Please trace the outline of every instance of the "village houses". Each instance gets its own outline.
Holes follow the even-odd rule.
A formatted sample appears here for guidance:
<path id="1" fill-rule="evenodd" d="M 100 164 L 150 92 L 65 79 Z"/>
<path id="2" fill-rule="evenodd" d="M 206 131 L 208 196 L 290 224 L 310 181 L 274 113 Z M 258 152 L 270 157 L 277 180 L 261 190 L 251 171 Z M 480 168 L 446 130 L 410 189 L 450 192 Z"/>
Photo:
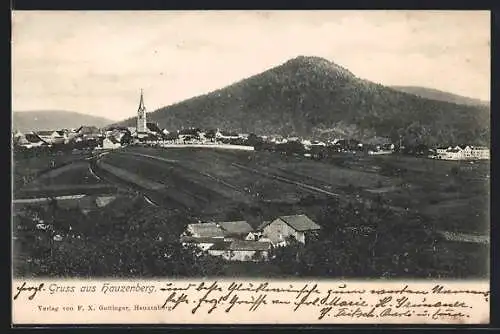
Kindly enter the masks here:
<path id="1" fill-rule="evenodd" d="M 227 260 L 234 261 L 264 261 L 268 259 L 270 250 L 274 247 L 286 246 L 289 239 L 291 236 L 304 245 L 307 241 L 309 236 L 318 232 L 322 228 L 305 215 L 292 215 L 290 216 L 281 216 L 271 221 L 267 221 L 261 224 L 257 229 L 253 229 L 251 225 L 245 221 L 222 222 L 216 223 L 212 222 L 189 224 L 184 232 L 181 236 L 181 241 L 183 245 L 193 245 L 213 256 L 220 256 Z"/>
<path id="2" fill-rule="evenodd" d="M 490 152 L 489 148 L 481 146 L 462 145 L 458 145 L 454 147 L 437 147 L 436 152 L 435 158 L 445 160 L 490 160 Z"/>

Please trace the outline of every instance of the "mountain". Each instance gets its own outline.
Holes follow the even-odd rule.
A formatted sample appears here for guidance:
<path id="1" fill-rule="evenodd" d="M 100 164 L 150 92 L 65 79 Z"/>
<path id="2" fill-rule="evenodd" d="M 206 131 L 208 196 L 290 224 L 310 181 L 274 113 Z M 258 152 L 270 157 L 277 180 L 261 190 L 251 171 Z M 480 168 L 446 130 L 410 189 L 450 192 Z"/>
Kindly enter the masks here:
<path id="1" fill-rule="evenodd" d="M 148 114 L 148 119 L 170 130 L 193 126 L 204 128 L 216 128 L 247 133 L 299 136 L 323 139 L 343 137 L 367 141 L 377 137 L 390 137 L 396 141 L 401 135 L 406 144 L 419 142 L 430 145 L 452 143 L 486 144 L 489 140 L 489 108 L 454 104 L 426 99 L 389 88 L 357 77 L 347 69 L 322 58 L 300 56 L 281 65 L 218 90 L 165 107 Z M 131 127 L 136 122 L 134 117 L 119 123 Z"/>
<path id="2" fill-rule="evenodd" d="M 54 130 L 68 128 L 76 128 L 82 125 L 93 125 L 98 127 L 102 127 L 114 121 L 102 117 L 98 117 L 70 111 L 56 111 L 40 110 L 38 111 L 21 111 L 13 112 L 12 123 L 12 129 L 21 131 L 21 132 L 41 130 Z"/>
<path id="3" fill-rule="evenodd" d="M 490 102 L 472 98 L 454 94 L 434 89 L 422 87 L 412 86 L 391 86 L 393 89 L 415 95 L 425 98 L 433 100 L 448 102 L 458 104 L 468 105 L 475 106 L 483 106 L 490 107 Z"/>

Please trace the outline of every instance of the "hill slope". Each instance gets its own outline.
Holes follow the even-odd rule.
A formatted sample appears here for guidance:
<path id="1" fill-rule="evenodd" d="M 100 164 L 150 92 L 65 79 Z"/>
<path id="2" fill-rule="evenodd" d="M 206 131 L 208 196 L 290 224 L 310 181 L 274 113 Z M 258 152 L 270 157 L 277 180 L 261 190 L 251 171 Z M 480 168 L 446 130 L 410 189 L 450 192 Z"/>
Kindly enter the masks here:
<path id="1" fill-rule="evenodd" d="M 421 142 L 429 144 L 463 142 L 481 144 L 489 142 L 489 108 L 466 106 L 425 99 L 360 79 L 347 70 L 322 58 L 301 56 L 269 70 L 208 94 L 192 98 L 176 104 L 162 108 L 148 115 L 149 120 L 158 122 L 160 126 L 171 129 L 189 126 L 198 126 L 204 128 L 220 128 L 248 133 L 253 132 L 257 134 L 277 134 L 297 136 L 310 136 L 318 138 L 347 137 L 365 140 L 378 136 L 387 136 L 398 139 L 400 134 L 407 143 Z M 132 118 L 119 123 L 123 125 L 133 125 L 136 119 Z"/>
<path id="2" fill-rule="evenodd" d="M 480 100 L 451 93 L 429 88 L 413 86 L 391 86 L 393 89 L 415 95 L 425 98 L 434 100 L 447 102 L 466 105 L 476 106 L 489 107 L 490 103 L 487 101 Z"/>
<path id="3" fill-rule="evenodd" d="M 54 130 L 68 128 L 75 128 L 84 125 L 93 125 L 98 127 L 102 127 L 112 122 L 111 120 L 104 118 L 68 111 L 49 111 L 42 110 L 38 111 L 23 111 L 13 112 L 12 123 L 13 129 L 23 132 L 27 131 L 46 130 Z"/>

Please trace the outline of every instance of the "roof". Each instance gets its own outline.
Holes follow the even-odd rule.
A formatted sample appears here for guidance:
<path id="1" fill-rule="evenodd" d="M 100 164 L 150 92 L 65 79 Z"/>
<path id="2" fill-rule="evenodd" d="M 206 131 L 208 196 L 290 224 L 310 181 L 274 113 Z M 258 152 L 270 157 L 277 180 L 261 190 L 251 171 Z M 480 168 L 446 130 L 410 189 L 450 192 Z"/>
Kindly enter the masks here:
<path id="1" fill-rule="evenodd" d="M 228 234 L 246 234 L 253 231 L 252 227 L 248 222 L 244 221 L 234 221 L 230 222 L 222 222 L 218 223 L 221 228 Z"/>
<path id="2" fill-rule="evenodd" d="M 222 229 L 215 223 L 199 223 L 195 224 L 189 224 L 188 227 L 191 231 L 193 235 L 203 237 L 224 237 L 224 233 Z"/>
<path id="3" fill-rule="evenodd" d="M 161 131 L 161 130 L 156 123 L 148 122 L 147 121 L 146 126 L 150 131 L 151 131 L 160 133 Z"/>
<path id="4" fill-rule="evenodd" d="M 232 243 L 232 241 L 226 241 L 218 239 L 209 249 L 210 250 L 221 250 L 221 251 L 225 250 L 229 250 Z"/>
<path id="5" fill-rule="evenodd" d="M 26 138 L 27 142 L 28 141 L 31 143 L 36 143 L 44 141 L 36 134 L 32 134 L 28 133 L 27 135 L 26 133 L 24 137 Z"/>
<path id="6" fill-rule="evenodd" d="M 99 133 L 99 129 L 97 127 L 93 126 L 81 126 L 77 131 L 78 133 L 87 134 L 95 134 Z"/>
<path id="7" fill-rule="evenodd" d="M 301 214 L 302 215 L 281 216 L 277 218 L 283 221 L 295 230 L 298 231 L 304 231 L 317 230 L 321 229 L 321 227 L 310 219 L 310 218 L 305 215 Z"/>
<path id="8" fill-rule="evenodd" d="M 229 249 L 229 250 L 238 251 L 262 251 L 269 250 L 271 247 L 271 243 L 267 242 L 253 241 L 235 240 L 230 244 Z"/>

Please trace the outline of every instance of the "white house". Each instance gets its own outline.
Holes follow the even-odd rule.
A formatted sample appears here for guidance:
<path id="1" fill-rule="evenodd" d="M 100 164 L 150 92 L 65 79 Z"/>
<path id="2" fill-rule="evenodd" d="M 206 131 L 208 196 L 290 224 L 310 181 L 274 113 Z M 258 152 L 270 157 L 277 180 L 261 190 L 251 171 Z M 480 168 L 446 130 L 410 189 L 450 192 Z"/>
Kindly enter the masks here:
<path id="1" fill-rule="evenodd" d="M 219 128 L 216 132 L 215 137 L 217 139 L 239 139 L 239 135 L 235 133 L 231 133 L 227 131 L 220 131 Z"/>
<path id="2" fill-rule="evenodd" d="M 115 137 L 111 136 L 106 138 L 105 138 L 102 143 L 102 148 L 105 149 L 117 149 L 121 147 L 120 141 L 118 141 Z"/>

